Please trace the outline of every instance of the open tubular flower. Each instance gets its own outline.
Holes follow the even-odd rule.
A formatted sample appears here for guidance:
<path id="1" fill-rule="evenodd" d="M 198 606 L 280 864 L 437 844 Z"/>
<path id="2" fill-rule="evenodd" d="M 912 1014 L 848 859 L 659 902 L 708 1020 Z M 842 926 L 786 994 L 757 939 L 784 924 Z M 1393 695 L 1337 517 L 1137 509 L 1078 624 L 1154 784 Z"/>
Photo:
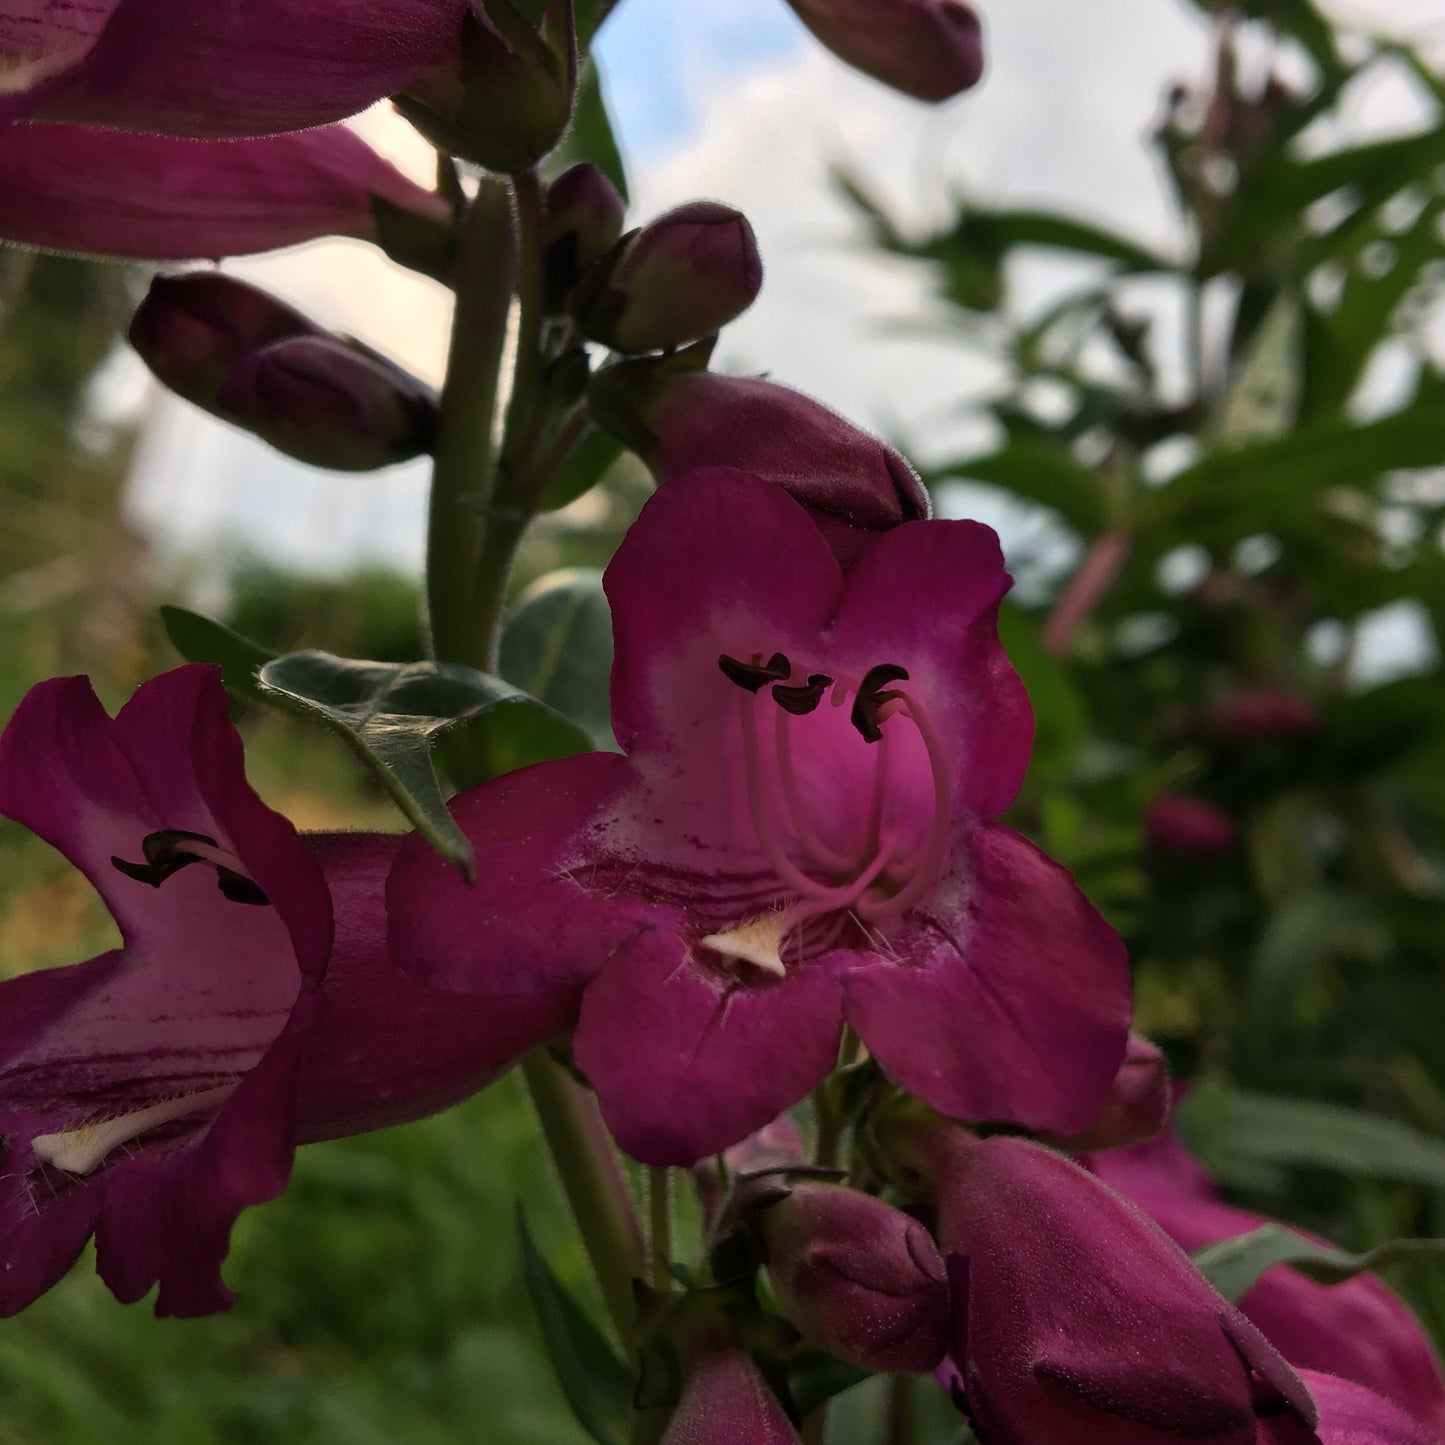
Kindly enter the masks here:
<path id="1" fill-rule="evenodd" d="M 120 926 L 123 946 L 87 962 L 12 978 L 0 985 L 0 1316 L 16 1312 L 54 1285 L 94 1232 L 98 1272 L 120 1300 L 134 1302 L 159 1282 L 159 1314 L 202 1315 L 231 1303 L 219 1272 L 238 1213 L 284 1189 L 295 1144 L 403 1122 L 449 1104 L 481 1087 L 562 1021 L 525 1010 L 503 1015 L 425 990 L 396 971 L 385 952 L 382 884 L 399 839 L 365 834 L 304 840 L 250 790 L 216 671 L 188 666 L 147 683 L 112 721 L 82 678 L 55 679 L 31 690 L 0 740 L 0 810 L 54 844 L 91 880 Z"/>
<path id="2" fill-rule="evenodd" d="M 456 814 L 478 850 L 480 882 L 469 889 L 421 844 L 404 846 L 388 888 L 394 956 L 428 981 L 498 999 L 579 989 L 575 1052 L 620 1143 L 645 1163 L 686 1164 L 734 1143 L 804 1096 L 835 1064 L 844 1018 L 896 1081 L 947 1114 L 1080 1133 L 1096 1119 L 1125 1051 L 1130 996 L 1122 947 L 1063 870 L 994 819 L 1013 798 L 1025 769 L 1033 724 L 1027 698 L 997 639 L 996 610 L 1008 583 L 994 534 L 973 522 L 915 522 L 886 533 L 845 573 L 804 510 L 781 490 L 741 472 L 700 471 L 660 489 L 625 539 L 605 577 L 614 619 L 613 727 L 626 756 L 590 754 L 513 773 L 458 800 Z"/>

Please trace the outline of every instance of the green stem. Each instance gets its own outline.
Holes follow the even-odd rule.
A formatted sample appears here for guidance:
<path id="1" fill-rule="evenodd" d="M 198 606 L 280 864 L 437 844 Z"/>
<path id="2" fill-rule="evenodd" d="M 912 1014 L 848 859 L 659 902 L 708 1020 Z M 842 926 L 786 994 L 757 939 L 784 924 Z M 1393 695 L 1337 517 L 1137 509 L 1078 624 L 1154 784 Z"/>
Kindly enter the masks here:
<path id="1" fill-rule="evenodd" d="M 528 510 L 535 510 L 528 465 L 546 423 L 546 405 L 543 393 L 544 363 L 542 330 L 545 310 L 543 263 L 544 202 L 540 179 L 535 169 L 513 175 L 519 246 L 517 288 L 519 302 L 516 361 L 501 461 L 499 488 L 509 502 L 519 502 Z"/>
<path id="2" fill-rule="evenodd" d="M 441 660 L 486 667 L 493 656 L 501 596 L 483 599 L 479 584 L 487 545 L 496 460 L 494 428 L 517 264 L 517 240 L 510 191 L 504 182 L 485 178 L 464 222 L 458 257 L 456 301 L 446 379 L 443 387 L 428 520 L 427 559 L 427 606 L 432 653 Z"/>
<path id="3" fill-rule="evenodd" d="M 633 1281 L 645 1273 L 644 1245 L 631 1194 L 593 1096 L 544 1051 L 535 1051 L 523 1060 L 522 1071 L 544 1136 L 595 1273 L 605 1305 L 621 1340 L 631 1351 L 635 1312 Z"/>
<path id="4" fill-rule="evenodd" d="M 914 1405 L 913 1377 L 906 1374 L 898 1374 L 889 1378 L 886 1388 L 887 1394 L 884 1445 L 913 1445 L 916 1438 L 916 1417 Z"/>
<path id="5" fill-rule="evenodd" d="M 664 1168 L 651 1168 L 649 1174 L 650 1238 L 651 1282 L 654 1288 L 665 1292 L 670 1285 L 672 1199 L 670 1170 Z"/>
<path id="6" fill-rule="evenodd" d="M 828 1408 L 826 1402 L 818 1406 L 803 1422 L 800 1431 L 802 1445 L 823 1445 L 826 1439 L 828 1419 Z"/>

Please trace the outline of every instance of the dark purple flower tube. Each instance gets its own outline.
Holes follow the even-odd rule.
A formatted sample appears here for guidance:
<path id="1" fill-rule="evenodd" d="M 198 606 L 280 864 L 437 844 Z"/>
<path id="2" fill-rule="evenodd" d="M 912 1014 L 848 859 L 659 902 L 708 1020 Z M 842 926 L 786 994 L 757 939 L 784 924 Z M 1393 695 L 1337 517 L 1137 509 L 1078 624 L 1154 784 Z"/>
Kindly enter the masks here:
<path id="1" fill-rule="evenodd" d="M 361 0 L 345 4 L 318 4 L 311 0 L 21 0 L 0 14 L 0 71 L 6 78 L 0 120 L 22 118 L 188 137 L 246 137 L 308 129 L 352 115 L 436 69 L 457 65 L 467 0 Z"/>
<path id="2" fill-rule="evenodd" d="M 703 1353 L 696 1357 L 689 1369 L 682 1397 L 660 1445 L 771 1445 L 800 1445 L 800 1438 L 755 1364 L 743 1350 L 731 1349 Z"/>
<path id="3" fill-rule="evenodd" d="M 1257 1445 L 1438 1445 L 1438 1437 L 1376 1392 L 1356 1383 L 1317 1371 L 1304 1370 L 1300 1372 L 1318 1406 L 1320 1418 L 1315 1432 L 1291 1415 L 1274 1413 L 1264 1416 L 1258 1422 Z"/>
<path id="4" fill-rule="evenodd" d="M 918 1221 L 876 1198 L 831 1183 L 796 1181 L 788 1183 L 786 1196 L 764 1205 L 754 1221 L 766 1251 L 768 1273 L 781 1312 L 808 1340 L 844 1360 L 871 1371 L 927 1373 L 936 1367 L 947 1349 L 950 1320 L 948 1283 L 942 1258 L 927 1231 Z"/>
<path id="5" fill-rule="evenodd" d="M 611 181 L 594 165 L 583 161 L 567 169 L 546 188 L 543 232 L 544 270 L 553 307 L 557 309 L 581 276 L 608 253 L 620 237 L 625 216 L 625 202 Z"/>
<path id="6" fill-rule="evenodd" d="M 429 449 L 435 432 L 436 398 L 431 389 L 385 359 L 358 350 L 335 337 L 302 337 L 279 341 L 245 356 L 231 373 L 217 395 L 216 410 L 285 453 L 314 466 L 349 471 L 371 470 L 404 461 Z"/>
<path id="7" fill-rule="evenodd" d="M 679 206 L 624 239 L 613 252 L 581 280 L 571 305 L 585 334 L 620 351 L 637 353 L 675 348 L 713 334 L 749 308 L 762 285 L 762 266 L 753 231 L 743 214 L 713 201 L 698 201 Z"/>
<path id="8" fill-rule="evenodd" d="M 0 125 L 0 192 L 6 199 L 0 215 L 0 239 L 35 248 L 118 258 L 160 260 L 210 259 L 270 250 L 329 235 L 377 239 L 373 197 L 429 218 L 442 219 L 449 213 L 441 199 L 413 184 L 343 126 L 253 140 L 200 142 L 63 125 Z"/>
<path id="9" fill-rule="evenodd" d="M 960 1290 L 953 1353 L 971 1415 L 990 1445 L 1160 1445 L 1183 1440 L 1254 1445 L 1257 1397 L 1313 1425 L 1316 1415 L 1308 1390 L 1260 1331 L 1210 1287 L 1182 1252 L 1144 1215 L 1066 1157 L 1028 1140 L 1001 1136 L 983 1139 L 938 1131 L 930 1147 L 940 1242 Z"/>
<path id="10" fill-rule="evenodd" d="M 637 451 L 661 484 L 701 467 L 734 467 L 782 487 L 806 508 L 845 567 L 857 559 L 878 533 L 930 515 L 928 496 L 915 472 L 895 450 L 806 395 L 764 379 L 721 375 L 667 361 L 637 360 L 605 367 L 594 379 L 588 395 L 598 421 Z"/>
<path id="11" fill-rule="evenodd" d="M 1172 1097 L 1166 1061 L 1161 1050 L 1139 1034 L 1130 1033 L 1125 1057 L 1100 1115 L 1088 1131 L 1072 1138 L 1046 1137 L 1046 1142 L 1074 1151 L 1114 1149 L 1153 1138 L 1165 1127 L 1171 1111 Z"/>
<path id="12" fill-rule="evenodd" d="M 1282 1264 L 1267 1271 L 1239 1300 L 1239 1307 L 1295 1367 L 1339 1376 L 1380 1393 L 1434 1431 L 1445 1436 L 1445 1384 L 1430 1340 L 1404 1301 L 1376 1276 L 1365 1273 L 1335 1285 L 1325 1286 Z M 1206 1171 L 1170 1131 L 1149 1143 L 1087 1156 L 1085 1163 L 1114 1189 L 1137 1204 L 1183 1249 L 1192 1252 L 1272 1222 L 1269 1217 L 1225 1203 Z"/>
<path id="13" fill-rule="evenodd" d="M 793 10 L 818 39 L 843 61 L 897 90 L 921 100 L 938 102 L 974 85 L 982 75 L 984 57 L 980 21 L 974 8 L 963 0 L 787 0 Z"/>
<path id="14" fill-rule="evenodd" d="M 121 929 L 122 947 L 84 963 L 0 982 L 0 1315 L 13 1314 L 52 1287 L 94 1233 L 98 1272 L 121 1301 L 136 1301 L 158 1283 L 157 1313 L 188 1316 L 224 1309 L 232 1300 L 219 1274 L 240 1211 L 282 1192 L 296 1144 L 415 1118 L 477 1090 L 566 1020 L 548 1007 L 497 1011 L 464 1006 L 421 988 L 395 971 L 385 950 L 382 884 L 400 840 L 366 834 L 304 840 L 250 790 L 216 670 L 188 666 L 146 683 L 112 721 L 82 678 L 54 679 L 31 690 L 0 739 L 0 809 L 59 848 L 97 888 Z"/>
<path id="15" fill-rule="evenodd" d="M 1240 836 L 1239 827 L 1233 816 L 1217 805 L 1202 798 L 1180 793 L 1165 793 L 1155 797 L 1148 807 L 1144 820 L 1146 840 L 1150 848 L 1163 855 L 1201 861 L 1212 861 L 1230 856 L 1238 849 Z"/>

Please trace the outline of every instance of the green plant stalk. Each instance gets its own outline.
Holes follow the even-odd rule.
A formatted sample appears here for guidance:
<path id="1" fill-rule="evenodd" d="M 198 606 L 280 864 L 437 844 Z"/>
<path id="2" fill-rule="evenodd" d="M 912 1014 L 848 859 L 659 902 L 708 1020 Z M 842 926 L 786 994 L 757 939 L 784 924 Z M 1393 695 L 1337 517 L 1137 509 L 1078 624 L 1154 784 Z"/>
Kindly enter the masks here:
<path id="1" fill-rule="evenodd" d="M 542 1049 L 524 1058 L 521 1069 L 545 1139 L 599 1285 L 603 1301 L 617 1333 L 631 1355 L 634 1350 L 634 1279 L 645 1277 L 645 1249 L 631 1193 L 593 1096 Z"/>
<path id="2" fill-rule="evenodd" d="M 653 1168 L 648 1171 L 650 1217 L 650 1239 L 651 1283 L 658 1291 L 666 1291 L 670 1284 L 672 1202 L 670 1170 L 664 1168 Z"/>
<path id="3" fill-rule="evenodd" d="M 456 276 L 456 300 L 446 378 L 443 386 L 428 518 L 426 574 L 427 614 L 432 653 L 437 659 L 485 668 L 493 658 L 501 598 L 491 602 L 481 584 L 497 547 L 489 540 L 496 462 L 494 431 L 517 267 L 517 237 L 510 188 L 502 181 L 486 177 L 464 220 Z"/>

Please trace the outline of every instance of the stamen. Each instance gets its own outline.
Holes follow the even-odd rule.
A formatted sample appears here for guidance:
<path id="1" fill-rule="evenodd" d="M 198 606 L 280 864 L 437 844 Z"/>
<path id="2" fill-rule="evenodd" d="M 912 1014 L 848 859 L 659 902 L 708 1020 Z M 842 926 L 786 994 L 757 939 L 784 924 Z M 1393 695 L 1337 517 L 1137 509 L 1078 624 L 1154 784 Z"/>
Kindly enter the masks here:
<path id="1" fill-rule="evenodd" d="M 870 668 L 859 685 L 849 720 L 866 742 L 875 743 L 882 737 L 878 714 L 884 704 L 900 696 L 897 692 L 883 690 L 888 683 L 910 679 L 907 670 L 896 664 L 884 663 Z"/>
<path id="2" fill-rule="evenodd" d="M 132 862 L 113 855 L 110 860 L 115 868 L 127 876 L 156 888 L 182 869 L 196 862 L 210 863 L 216 870 L 219 890 L 228 900 L 245 904 L 267 906 L 270 900 L 264 892 L 245 872 L 237 857 L 219 846 L 216 839 L 204 834 L 175 829 L 166 829 L 149 833 L 142 841 L 143 863 Z"/>
<path id="3" fill-rule="evenodd" d="M 810 675 L 804 685 L 775 685 L 772 690 L 773 699 L 788 713 L 797 716 L 803 716 L 811 713 L 820 705 L 824 691 L 833 684 L 833 678 L 820 673 Z"/>
<path id="4" fill-rule="evenodd" d="M 235 1083 L 160 1101 L 143 1109 L 111 1118 L 95 1120 L 74 1129 L 36 1136 L 31 1142 L 32 1151 L 43 1161 L 72 1174 L 89 1175 L 118 1147 L 159 1126 L 220 1105 L 236 1088 Z"/>
<path id="5" fill-rule="evenodd" d="M 761 654 L 754 654 L 750 662 L 743 662 L 724 654 L 719 656 L 719 667 L 725 677 L 743 689 L 754 694 L 770 682 L 785 682 L 790 677 L 792 669 L 788 657 L 776 651 L 766 664 L 760 662 Z"/>

